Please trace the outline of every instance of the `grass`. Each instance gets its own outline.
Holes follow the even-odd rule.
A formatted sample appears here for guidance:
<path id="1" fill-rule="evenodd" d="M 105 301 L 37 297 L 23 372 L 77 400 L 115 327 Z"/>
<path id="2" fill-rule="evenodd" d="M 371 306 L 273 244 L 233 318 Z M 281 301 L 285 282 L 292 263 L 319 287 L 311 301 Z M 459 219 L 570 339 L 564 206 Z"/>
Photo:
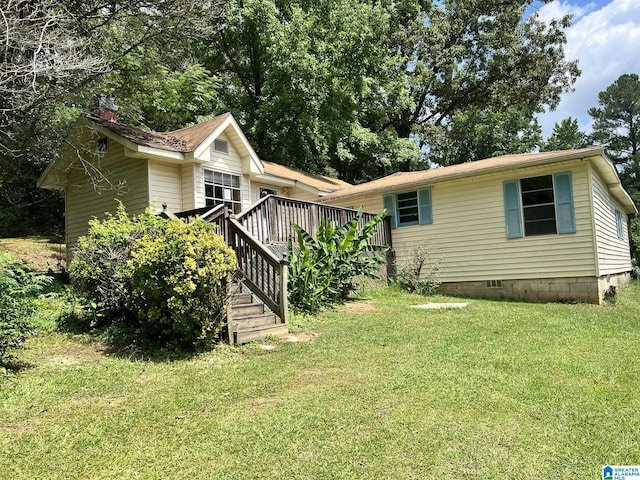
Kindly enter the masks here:
<path id="1" fill-rule="evenodd" d="M 36 272 L 46 272 L 50 269 L 55 272 L 57 272 L 66 267 L 66 244 L 60 243 L 61 239 L 51 238 L 53 237 L 31 236 L 33 237 L 11 238 L 0 238 L 0 251 L 4 251 L 12 256 L 28 263 Z"/>
<path id="2" fill-rule="evenodd" d="M 521 303 L 472 300 L 467 308 L 458 310 L 417 310 L 409 305 L 434 300 L 382 288 L 369 291 L 363 299 L 317 317 L 295 318 L 296 331 L 312 341 L 275 343 L 271 351 L 254 344 L 235 349 L 227 346 L 194 358 L 170 362 L 152 362 L 123 357 L 87 337 L 45 333 L 31 339 L 19 356 L 29 366 L 14 376 L 0 399 L 0 478 L 133 478 L 254 479 L 258 478 L 463 479 L 491 478 L 512 479 L 564 478 L 599 479 L 603 464 L 637 464 L 640 457 L 640 362 L 640 283 L 623 288 L 615 305 L 605 306 Z M 435 301 L 461 301 L 443 297 Z"/>

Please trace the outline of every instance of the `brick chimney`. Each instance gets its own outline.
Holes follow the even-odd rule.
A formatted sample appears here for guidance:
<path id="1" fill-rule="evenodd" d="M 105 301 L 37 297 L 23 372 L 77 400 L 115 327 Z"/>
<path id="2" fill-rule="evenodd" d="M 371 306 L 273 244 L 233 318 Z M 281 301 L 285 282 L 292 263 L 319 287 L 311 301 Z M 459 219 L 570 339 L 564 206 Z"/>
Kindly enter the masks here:
<path id="1" fill-rule="evenodd" d="M 102 94 L 97 96 L 90 108 L 90 114 L 94 117 L 105 120 L 111 122 L 117 122 L 117 113 L 118 107 L 116 106 L 112 97 L 108 97 Z"/>

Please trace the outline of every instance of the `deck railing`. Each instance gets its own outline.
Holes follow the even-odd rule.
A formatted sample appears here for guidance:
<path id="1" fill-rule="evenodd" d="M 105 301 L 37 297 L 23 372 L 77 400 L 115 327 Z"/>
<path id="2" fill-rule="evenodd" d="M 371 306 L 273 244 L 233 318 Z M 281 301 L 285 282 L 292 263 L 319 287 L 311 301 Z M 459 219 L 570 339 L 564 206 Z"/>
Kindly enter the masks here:
<path id="1" fill-rule="evenodd" d="M 237 220 L 250 234 L 264 244 L 279 244 L 286 243 L 294 234 L 292 224 L 296 224 L 315 237 L 321 218 L 329 219 L 334 225 L 342 225 L 353 218 L 358 214 L 356 210 L 297 200 L 278 196 L 270 195 L 263 198 L 250 209 L 239 216 Z M 377 227 L 376 232 L 370 241 L 371 245 L 382 245 L 391 247 L 391 227 L 390 220 L 387 216 Z M 376 215 L 364 212 L 358 226 L 361 227 Z"/>
<path id="2" fill-rule="evenodd" d="M 247 287 L 286 324 L 288 320 L 288 302 L 287 298 L 288 262 L 285 253 L 281 259 L 274 251 L 273 245 L 283 245 L 294 235 L 292 224 L 296 224 L 314 236 L 322 218 L 327 218 L 335 225 L 341 225 L 358 215 L 355 210 L 269 195 L 258 202 L 250 209 L 237 217 L 229 214 L 229 209 L 224 205 L 196 209 L 177 213 L 176 216 L 184 219 L 196 216 L 216 224 L 216 231 L 225 238 L 225 242 L 236 252 L 237 262 L 237 273 Z M 370 244 L 391 246 L 391 232 L 389 219 L 385 218 L 378 226 Z M 364 213 L 360 221 L 360 228 L 374 216 L 374 214 Z"/>
<path id="3" fill-rule="evenodd" d="M 287 323 L 288 315 L 287 285 L 288 279 L 288 262 L 286 258 L 279 258 L 267 247 L 257 240 L 237 221 L 233 218 L 228 218 L 229 244 L 235 251 L 237 258 L 237 270 L 247 287 L 277 315 L 279 316 L 283 323 Z"/>

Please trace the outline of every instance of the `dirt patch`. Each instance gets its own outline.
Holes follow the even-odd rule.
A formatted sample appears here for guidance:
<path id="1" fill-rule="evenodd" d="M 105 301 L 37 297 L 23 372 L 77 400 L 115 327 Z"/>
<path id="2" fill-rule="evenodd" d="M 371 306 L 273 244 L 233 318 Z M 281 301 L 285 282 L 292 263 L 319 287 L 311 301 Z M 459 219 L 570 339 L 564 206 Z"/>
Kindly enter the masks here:
<path id="1" fill-rule="evenodd" d="M 362 300 L 360 301 L 355 301 L 346 303 L 345 306 L 346 310 L 351 313 L 361 314 L 365 314 L 370 313 L 376 310 L 375 302 L 368 300 Z"/>
<path id="2" fill-rule="evenodd" d="M 51 269 L 55 272 L 61 271 L 66 265 L 66 246 L 55 239 L 43 237 L 26 237 L 24 238 L 14 238 L 0 239 L 0 251 L 3 251 L 14 257 L 27 263 L 34 271 L 41 272 L 46 272 Z"/>
<path id="3" fill-rule="evenodd" d="M 291 334 L 283 338 L 284 341 L 293 343 L 300 342 L 310 342 L 314 341 L 316 336 L 319 334 L 310 332 L 305 333 L 299 332 L 300 333 Z"/>
<path id="4" fill-rule="evenodd" d="M 105 356 L 108 351 L 108 346 L 101 343 L 84 343 L 64 341 L 54 335 L 31 339 L 27 343 L 24 352 L 24 359 L 37 368 L 45 368 L 61 370 L 75 367 L 100 364 L 105 361 Z"/>

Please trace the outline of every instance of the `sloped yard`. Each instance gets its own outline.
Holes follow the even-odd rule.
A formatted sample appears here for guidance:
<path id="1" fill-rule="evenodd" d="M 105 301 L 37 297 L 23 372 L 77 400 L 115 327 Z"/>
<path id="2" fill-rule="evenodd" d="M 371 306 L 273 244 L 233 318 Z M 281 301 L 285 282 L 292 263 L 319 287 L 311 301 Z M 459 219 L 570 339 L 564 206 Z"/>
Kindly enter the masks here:
<path id="1" fill-rule="evenodd" d="M 58 478 L 212 478 L 245 479 L 268 478 L 453 479 L 502 478 L 523 479 L 556 478 L 600 479 L 603 464 L 637 464 L 640 458 L 640 361 L 640 284 L 623 288 L 615 306 L 547 305 L 471 300 L 464 309 L 420 310 L 409 306 L 435 300 L 401 294 L 388 289 L 370 290 L 362 302 L 343 306 L 318 318 L 295 318 L 302 341 L 273 343 L 274 349 L 251 345 L 236 349 L 224 346 L 214 352 L 187 360 L 162 363 L 125 358 L 81 337 L 48 334 L 32 339 L 20 356 L 29 366 L 14 377 L 0 399 L 0 478 Z M 460 299 L 440 298 L 435 301 L 456 302 Z"/>

